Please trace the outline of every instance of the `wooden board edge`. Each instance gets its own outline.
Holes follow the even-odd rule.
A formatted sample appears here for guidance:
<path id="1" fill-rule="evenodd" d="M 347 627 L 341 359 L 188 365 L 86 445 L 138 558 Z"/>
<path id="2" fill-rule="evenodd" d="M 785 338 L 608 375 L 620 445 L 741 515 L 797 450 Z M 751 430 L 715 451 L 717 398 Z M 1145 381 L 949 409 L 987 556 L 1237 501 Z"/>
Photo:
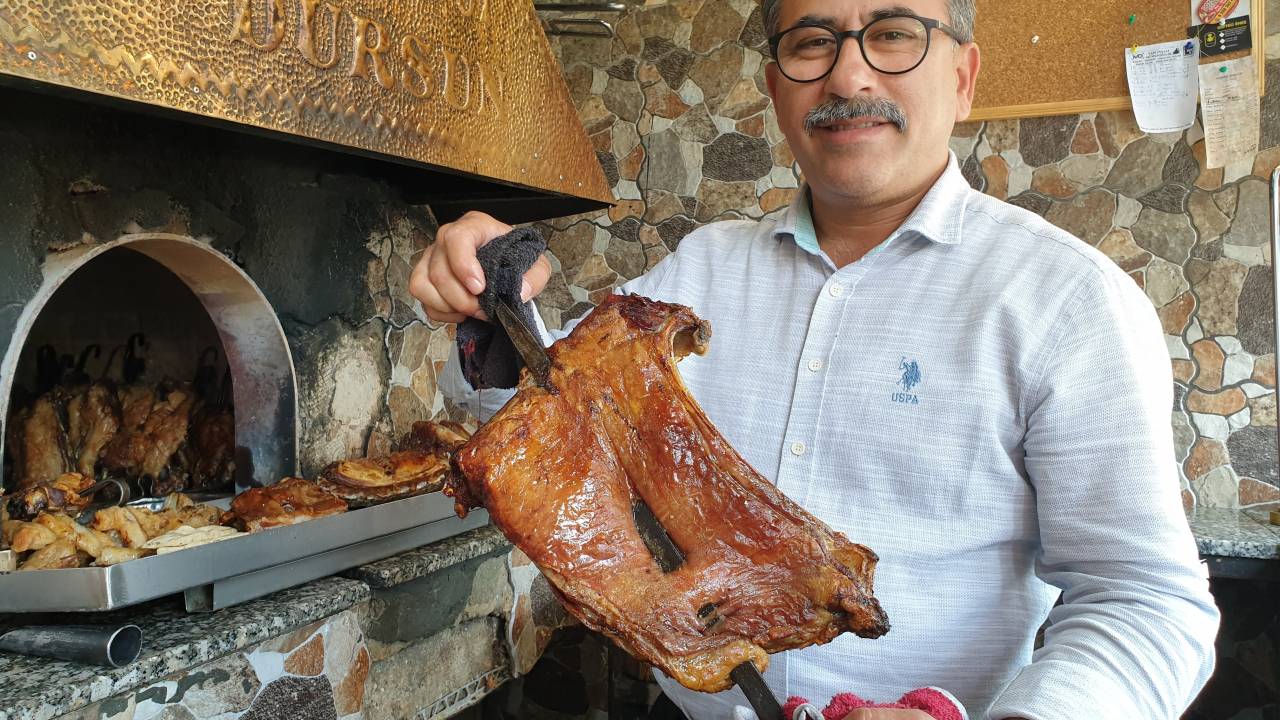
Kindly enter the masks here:
<path id="1" fill-rule="evenodd" d="M 1253 24 L 1251 29 L 1253 37 L 1253 49 L 1259 85 L 1259 96 L 1266 96 L 1266 65 L 1267 61 L 1266 52 L 1266 2 L 1252 2 L 1250 12 L 1255 15 L 1250 19 Z"/>
<path id="2" fill-rule="evenodd" d="M 974 109 L 966 121 L 981 121 L 1078 114 L 1082 113 L 1111 111 L 1128 109 L 1132 107 L 1131 97 L 1092 99 L 1036 104 Z"/>

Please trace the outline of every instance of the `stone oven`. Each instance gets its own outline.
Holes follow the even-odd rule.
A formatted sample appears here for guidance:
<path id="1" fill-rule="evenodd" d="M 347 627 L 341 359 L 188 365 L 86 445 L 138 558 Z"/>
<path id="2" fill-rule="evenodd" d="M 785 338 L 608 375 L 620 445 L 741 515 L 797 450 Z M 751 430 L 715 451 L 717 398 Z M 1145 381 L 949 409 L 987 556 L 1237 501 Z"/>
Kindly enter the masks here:
<path id="1" fill-rule="evenodd" d="M 455 0 L 427 5 L 373 0 L 333 3 L 310 0 L 180 0 L 175 3 L 24 0 L 0 6 L 0 226 L 0 424 L 59 378 L 202 381 L 204 390 L 234 402 L 234 489 L 268 485 L 289 476 L 313 477 L 327 462 L 387 451 L 415 420 L 467 418 L 442 400 L 434 384 L 452 329 L 431 323 L 407 294 L 408 271 L 439 225 L 475 208 L 510 222 L 533 221 L 600 208 L 613 199 L 530 3 L 522 0 Z M 359 563 L 443 536 L 440 531 L 361 550 Z M 187 594 L 189 609 L 218 606 L 249 596 L 242 588 L 222 598 Z M 352 546 L 378 533 L 355 529 L 349 537 Z"/>

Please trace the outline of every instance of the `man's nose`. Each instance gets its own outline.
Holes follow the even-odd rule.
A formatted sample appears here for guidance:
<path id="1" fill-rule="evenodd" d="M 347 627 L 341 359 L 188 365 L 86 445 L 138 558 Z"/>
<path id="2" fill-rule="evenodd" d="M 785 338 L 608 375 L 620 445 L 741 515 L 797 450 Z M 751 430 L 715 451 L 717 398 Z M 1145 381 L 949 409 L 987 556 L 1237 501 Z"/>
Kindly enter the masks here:
<path id="1" fill-rule="evenodd" d="M 866 93 L 874 88 L 879 74 L 867 63 L 855 38 L 845 39 L 835 66 L 825 80 L 825 89 L 832 96 L 847 98 Z"/>

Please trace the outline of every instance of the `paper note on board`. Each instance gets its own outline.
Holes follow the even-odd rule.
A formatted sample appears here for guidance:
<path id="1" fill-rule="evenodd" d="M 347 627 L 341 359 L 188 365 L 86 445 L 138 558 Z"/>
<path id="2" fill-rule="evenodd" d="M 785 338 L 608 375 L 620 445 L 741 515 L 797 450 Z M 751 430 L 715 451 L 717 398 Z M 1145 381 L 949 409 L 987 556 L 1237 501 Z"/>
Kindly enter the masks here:
<path id="1" fill-rule="evenodd" d="M 1183 40 L 1125 49 L 1127 76 L 1134 114 L 1140 129 L 1148 133 L 1162 133 L 1184 130 L 1194 125 L 1198 92 L 1197 47 L 1195 40 Z"/>
<path id="2" fill-rule="evenodd" d="M 1198 66 L 1206 149 L 1206 167 L 1217 168 L 1252 158 L 1258 149 L 1260 129 L 1260 103 L 1255 59 L 1252 55 L 1234 60 L 1210 63 Z"/>

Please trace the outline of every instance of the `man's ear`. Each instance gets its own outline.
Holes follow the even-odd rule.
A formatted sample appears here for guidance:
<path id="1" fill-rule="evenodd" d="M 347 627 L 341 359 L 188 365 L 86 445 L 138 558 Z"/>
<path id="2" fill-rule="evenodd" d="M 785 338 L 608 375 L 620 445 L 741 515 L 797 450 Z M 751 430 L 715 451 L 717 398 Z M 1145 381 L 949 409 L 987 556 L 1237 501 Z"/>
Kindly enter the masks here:
<path id="1" fill-rule="evenodd" d="M 980 50 L 976 43 L 970 42 L 959 46 L 955 51 L 955 68 L 957 84 L 957 101 L 955 122 L 963 122 L 968 118 L 972 110 L 977 78 L 979 73 L 981 62 Z"/>
<path id="2" fill-rule="evenodd" d="M 776 104 L 777 100 L 776 89 L 779 79 L 780 74 L 776 62 L 768 62 L 765 69 L 767 90 L 772 101 Z"/>

